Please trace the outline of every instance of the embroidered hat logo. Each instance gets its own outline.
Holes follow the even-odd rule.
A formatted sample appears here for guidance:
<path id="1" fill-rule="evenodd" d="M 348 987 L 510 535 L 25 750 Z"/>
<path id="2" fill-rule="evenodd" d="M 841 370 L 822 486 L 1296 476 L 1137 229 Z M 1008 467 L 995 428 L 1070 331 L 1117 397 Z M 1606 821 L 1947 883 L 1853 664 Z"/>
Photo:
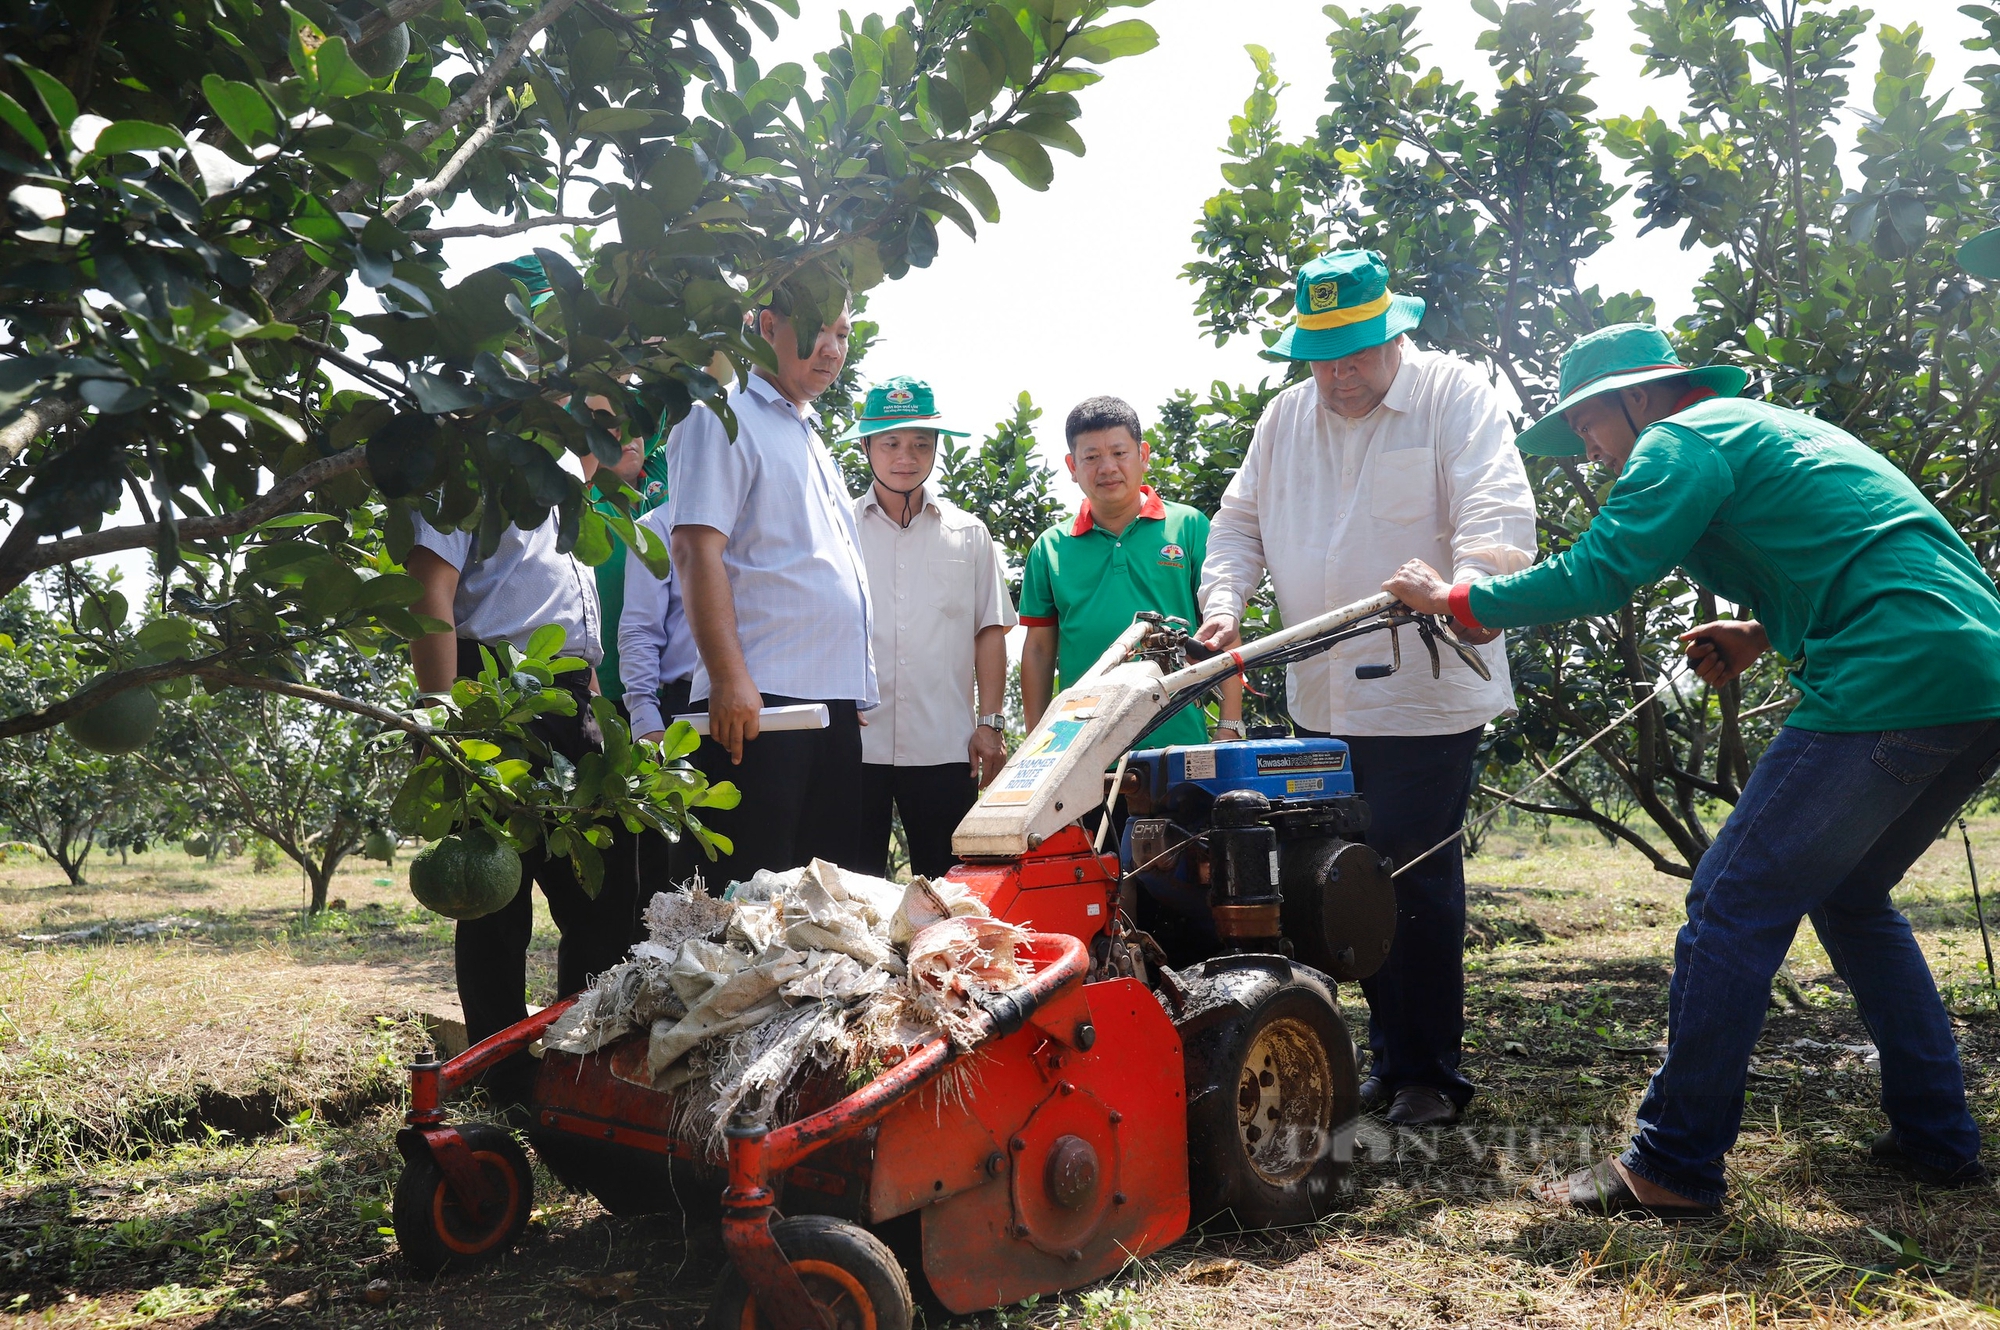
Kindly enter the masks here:
<path id="1" fill-rule="evenodd" d="M 1317 313 L 1337 308 L 1339 304 L 1338 282 L 1333 280 L 1309 284 L 1307 293 L 1310 312 Z"/>
<path id="2" fill-rule="evenodd" d="M 1159 552 L 1158 562 L 1159 566 L 1174 568 L 1185 568 L 1185 550 L 1177 544 L 1169 543 L 1162 546 Z"/>
<path id="3" fill-rule="evenodd" d="M 907 405 L 914 401 L 914 393 L 906 388 L 895 388 L 888 391 L 885 395 L 887 402 L 897 405 Z"/>

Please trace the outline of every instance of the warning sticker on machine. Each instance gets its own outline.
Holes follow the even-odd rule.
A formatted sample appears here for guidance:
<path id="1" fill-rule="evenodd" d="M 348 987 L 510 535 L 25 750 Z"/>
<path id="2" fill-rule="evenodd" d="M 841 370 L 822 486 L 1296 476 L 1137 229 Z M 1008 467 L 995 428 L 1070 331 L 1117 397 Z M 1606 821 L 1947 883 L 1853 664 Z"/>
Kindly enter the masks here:
<path id="1" fill-rule="evenodd" d="M 1345 770 L 1347 755 L 1346 751 L 1294 751 L 1290 752 L 1259 753 L 1256 760 L 1258 774 L 1279 774 L 1287 772 L 1327 772 Z"/>
<path id="2" fill-rule="evenodd" d="M 1308 778 L 1291 778 L 1286 780 L 1285 786 L 1287 794 L 1301 794 L 1322 792 L 1325 788 L 1325 781 L 1323 777 L 1312 777 Z"/>
<path id="3" fill-rule="evenodd" d="M 1060 763 L 1060 755 L 1070 748 L 1087 726 L 1087 719 L 1050 721 L 1045 732 L 1030 741 L 1005 772 L 1004 778 L 986 791 L 980 801 L 989 806 L 1027 803 L 1043 779 Z"/>
<path id="4" fill-rule="evenodd" d="M 1212 748 L 1191 748 L 1184 753 L 1184 778 L 1190 780 L 1214 779 L 1217 775 L 1217 767 L 1216 754 Z"/>

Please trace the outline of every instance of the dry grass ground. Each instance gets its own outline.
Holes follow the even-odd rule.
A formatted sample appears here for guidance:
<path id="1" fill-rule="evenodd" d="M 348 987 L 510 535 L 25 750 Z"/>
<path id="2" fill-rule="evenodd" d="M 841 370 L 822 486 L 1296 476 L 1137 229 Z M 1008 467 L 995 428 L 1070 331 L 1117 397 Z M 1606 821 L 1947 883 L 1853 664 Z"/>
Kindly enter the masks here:
<path id="1" fill-rule="evenodd" d="M 100 886 L 72 892 L 45 866 L 0 869 L 0 938 L 180 915 L 206 927 L 148 940 L 9 944 L 0 955 L 0 1319 L 23 1327 L 176 1325 L 695 1326 L 721 1258 L 712 1233 L 663 1219 L 622 1220 L 540 1178 L 540 1207 L 522 1250 L 490 1271 L 425 1284 L 400 1267 L 384 1225 L 394 1175 L 397 1067 L 423 1040 L 408 1014 L 449 989 L 449 936 L 440 922 L 408 907 L 399 874 L 364 864 L 334 887 L 350 908 L 307 930 L 296 923 L 296 881 L 161 855 L 127 869 L 99 866 Z M 1193 1236 L 1100 1288 L 960 1322 L 995 1327 L 1503 1326 L 2000 1325 L 2000 1196 L 1926 1192 L 1868 1164 L 1859 1151 L 1880 1125 L 1863 1030 L 1809 933 L 1791 954 L 1801 1001 L 1771 1017 L 1760 1046 L 1727 1219 L 1679 1226 L 1557 1218 L 1523 1197 L 1528 1179 L 1599 1157 L 1621 1143 L 1663 1032 L 1663 1000 L 1681 886 L 1582 833 L 1496 835 L 1473 862 L 1470 1072 L 1483 1092 L 1459 1129 L 1431 1136 L 1370 1129 L 1351 1213 L 1316 1229 L 1247 1238 Z M 1989 1136 L 2000 1130 L 2000 1016 L 1984 986 L 1962 852 L 1956 839 L 1934 847 L 1902 894 L 1958 1020 L 1976 1111 Z M 2000 817 L 1974 823 L 1984 879 L 2000 886 Z M 264 1102 L 271 1112 L 237 1130 L 216 1128 L 214 1104 Z M 381 1305 L 363 1296 L 374 1279 L 389 1284 Z"/>

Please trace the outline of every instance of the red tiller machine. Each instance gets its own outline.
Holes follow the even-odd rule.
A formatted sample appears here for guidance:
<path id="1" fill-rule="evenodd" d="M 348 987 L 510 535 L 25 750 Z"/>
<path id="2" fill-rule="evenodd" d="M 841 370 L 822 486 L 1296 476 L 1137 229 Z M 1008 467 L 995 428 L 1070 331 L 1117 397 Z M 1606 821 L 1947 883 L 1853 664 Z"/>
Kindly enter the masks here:
<path id="1" fill-rule="evenodd" d="M 1087 675 L 1063 692 L 956 832 L 954 880 L 979 896 L 996 917 L 1028 927 L 1033 976 L 1019 988 L 982 997 L 984 1036 L 965 1054 L 938 1035 L 859 1089 L 809 1083 L 794 1121 L 780 1127 L 743 1113 L 726 1124 L 726 1163 L 675 1129 L 685 1105 L 650 1084 L 643 1032 L 588 1055 L 544 1051 L 529 1099 L 529 1141 L 556 1177 L 620 1213 L 717 1212 L 730 1261 L 707 1324 L 732 1330 L 907 1330 L 913 1313 L 906 1260 L 947 1310 L 965 1313 L 1088 1284 L 1182 1237 L 1194 1217 L 1257 1227 L 1309 1220 L 1334 1208 L 1345 1185 L 1358 1089 L 1351 1041 L 1333 1000 L 1333 978 L 1365 977 L 1386 953 L 1394 906 L 1385 867 L 1282 798 L 1235 790 L 1214 801 L 1210 827 L 1187 832 L 1125 775 L 1126 755 L 1162 720 L 1244 664 L 1292 661 L 1359 634 L 1414 623 L 1436 659 L 1442 631 L 1381 595 L 1193 665 L 1185 627 L 1143 616 Z M 532 1172 L 514 1134 L 493 1125 L 449 1122 L 443 1105 L 490 1068 L 530 1048 L 569 1004 L 557 1004 L 450 1061 L 416 1065 L 393 1218 L 404 1254 L 424 1269 L 468 1266 L 507 1250 L 526 1228 Z M 1134 817 L 1151 812 L 1141 847 L 1178 860 L 1205 897 L 1203 954 L 1170 956 L 1135 926 L 1139 871 L 1156 868 L 1095 844 L 1079 820 L 1108 803 L 1104 772 L 1115 762 Z"/>

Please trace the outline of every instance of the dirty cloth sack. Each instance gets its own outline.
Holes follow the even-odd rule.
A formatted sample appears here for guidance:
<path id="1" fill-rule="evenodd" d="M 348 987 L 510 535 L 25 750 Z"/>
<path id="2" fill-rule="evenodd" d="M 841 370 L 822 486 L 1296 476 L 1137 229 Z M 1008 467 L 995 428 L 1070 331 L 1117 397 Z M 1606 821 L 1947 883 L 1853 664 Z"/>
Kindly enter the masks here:
<path id="1" fill-rule="evenodd" d="M 1026 931 L 990 917 L 982 901 L 956 883 L 916 880 L 907 887 L 816 860 L 802 869 L 758 873 L 717 900 L 696 889 L 657 895 L 647 908 L 648 938 L 633 948 L 631 959 L 604 974 L 544 1036 L 545 1048 L 588 1053 L 639 1030 L 648 1033 L 647 1072 L 660 1090 L 706 1079 L 705 1117 L 714 1129 L 742 1102 L 772 1103 L 805 1066 L 856 1068 L 887 1061 L 941 1031 L 966 1048 L 980 1035 L 978 994 L 1018 986 L 1032 969 L 1015 951 Z"/>

